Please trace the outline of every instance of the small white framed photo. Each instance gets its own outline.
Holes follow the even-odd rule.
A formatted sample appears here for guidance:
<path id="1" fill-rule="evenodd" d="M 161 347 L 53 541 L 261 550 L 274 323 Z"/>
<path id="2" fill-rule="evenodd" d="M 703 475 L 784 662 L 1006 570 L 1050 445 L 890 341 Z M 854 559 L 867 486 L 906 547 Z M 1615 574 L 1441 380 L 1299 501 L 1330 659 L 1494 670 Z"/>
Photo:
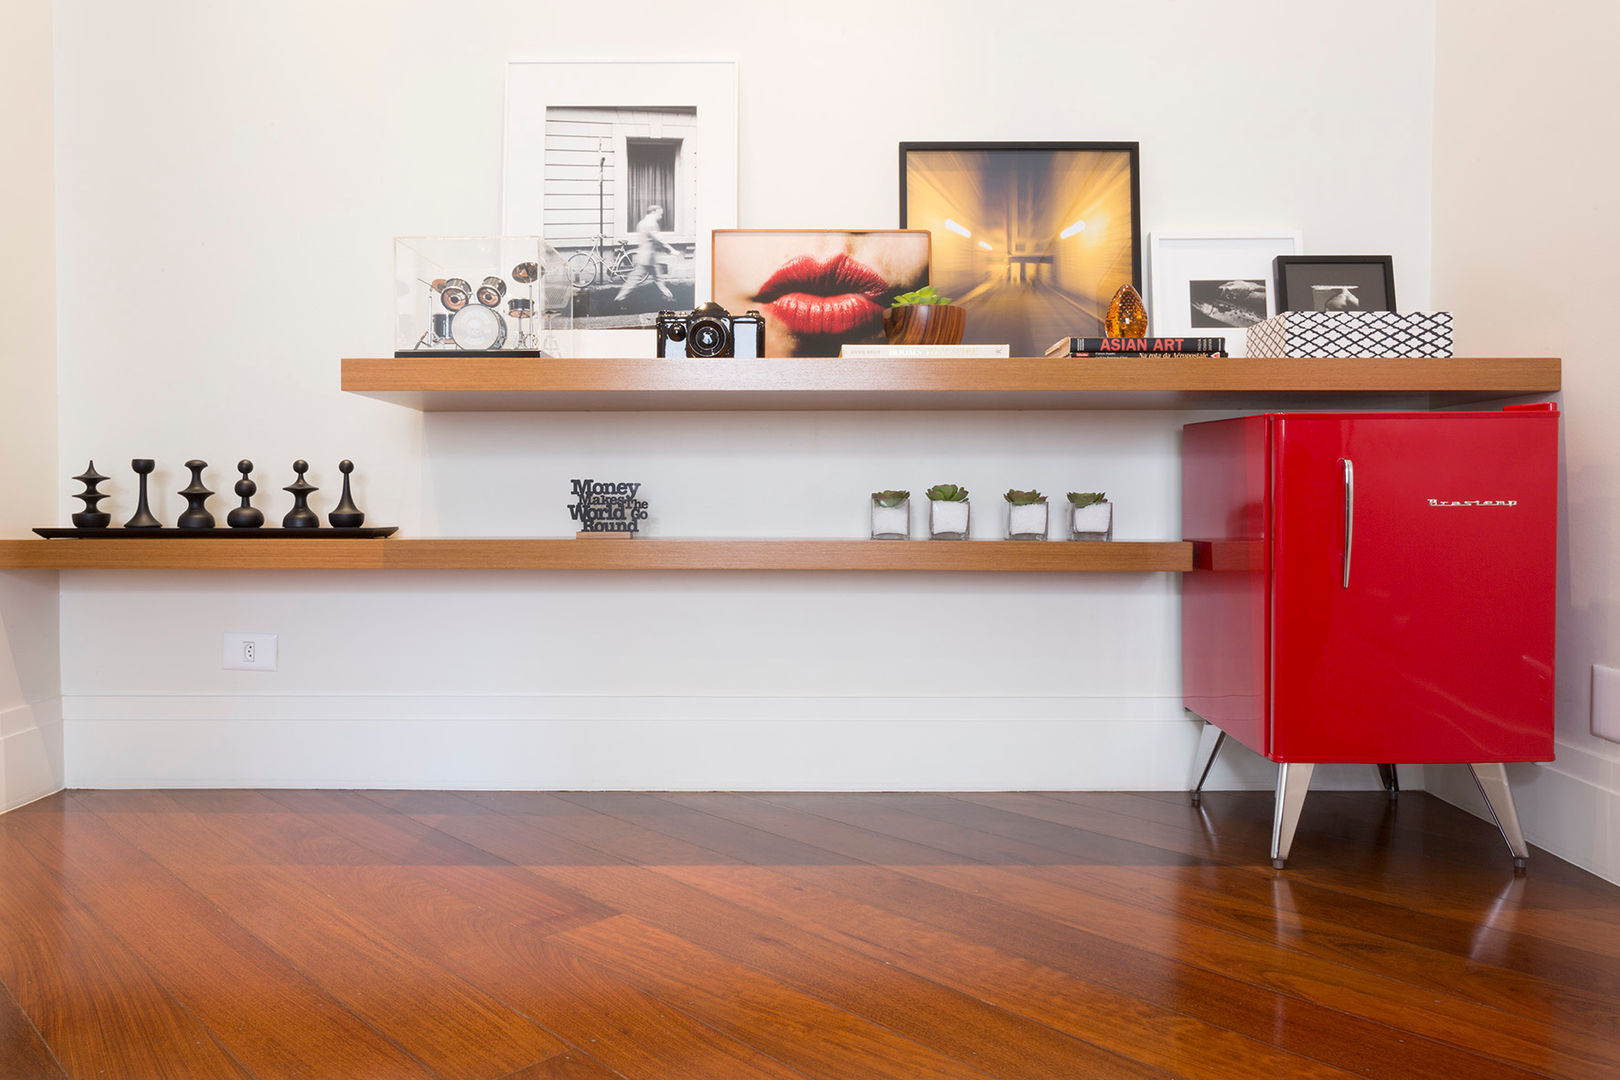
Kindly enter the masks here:
<path id="1" fill-rule="evenodd" d="M 1275 256 L 1297 254 L 1302 244 L 1298 231 L 1250 235 L 1199 233 L 1151 233 L 1149 240 L 1150 295 L 1148 301 L 1153 335 L 1175 337 L 1225 337 L 1229 355 L 1243 356 L 1247 327 L 1277 313 L 1272 267 Z"/>
<path id="2" fill-rule="evenodd" d="M 738 186 L 737 65 L 735 61 L 539 61 L 508 62 L 503 175 L 503 231 L 508 235 L 541 235 L 553 249 L 573 288 L 573 347 L 580 356 L 653 355 L 655 317 L 660 310 L 689 310 L 708 299 L 712 231 L 736 226 Z"/>

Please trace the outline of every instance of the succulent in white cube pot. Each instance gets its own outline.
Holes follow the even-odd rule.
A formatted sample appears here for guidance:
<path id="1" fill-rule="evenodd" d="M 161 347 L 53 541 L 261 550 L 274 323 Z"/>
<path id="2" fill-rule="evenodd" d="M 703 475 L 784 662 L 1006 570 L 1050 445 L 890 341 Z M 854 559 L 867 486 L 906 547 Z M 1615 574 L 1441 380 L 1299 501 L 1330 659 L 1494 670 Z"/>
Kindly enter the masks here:
<path id="1" fill-rule="evenodd" d="M 888 490 L 871 493 L 871 538 L 876 539 L 908 539 L 910 526 L 909 511 L 909 491 Z"/>
<path id="2" fill-rule="evenodd" d="M 1080 541 L 1102 541 L 1111 540 L 1112 526 L 1111 504 L 1103 492 L 1070 492 L 1067 496 L 1070 505 L 1070 539 Z"/>
<path id="3" fill-rule="evenodd" d="M 1045 540 L 1048 524 L 1048 510 L 1047 497 L 1038 491 L 1012 489 L 1004 494 L 1004 500 L 1009 504 L 1007 538 L 1014 540 Z"/>
<path id="4" fill-rule="evenodd" d="M 969 533 L 970 509 L 967 489 L 958 485 L 942 484 L 930 487 L 926 493 L 930 501 L 929 524 L 930 539 L 966 539 Z"/>

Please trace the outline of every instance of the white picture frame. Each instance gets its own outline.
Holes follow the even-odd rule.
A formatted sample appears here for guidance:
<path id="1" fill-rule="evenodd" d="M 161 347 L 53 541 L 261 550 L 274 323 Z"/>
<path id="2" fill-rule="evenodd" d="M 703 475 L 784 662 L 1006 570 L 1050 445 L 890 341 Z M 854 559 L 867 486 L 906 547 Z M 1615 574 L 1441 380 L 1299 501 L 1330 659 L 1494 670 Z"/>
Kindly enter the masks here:
<path id="1" fill-rule="evenodd" d="M 596 250 L 601 263 L 612 263 L 616 245 L 633 245 L 635 234 L 625 175 L 626 130 L 634 140 L 633 111 L 661 108 L 689 114 L 685 123 L 695 126 L 695 142 L 688 164 L 681 165 L 677 185 L 683 192 L 695 188 L 690 206 L 682 206 L 678 234 L 660 233 L 678 249 L 659 258 L 674 260 L 682 278 L 690 276 L 693 305 L 709 299 L 713 230 L 736 227 L 738 198 L 737 63 L 730 60 L 668 61 L 556 60 L 520 60 L 508 62 L 503 150 L 502 232 L 506 235 L 542 235 L 565 259 L 581 250 Z M 606 183 L 596 185 L 614 198 L 625 190 L 624 203 L 607 206 L 598 195 L 599 241 L 564 235 L 562 228 L 547 229 L 547 109 L 621 111 L 625 122 L 600 138 Z M 590 328 L 576 321 L 571 352 L 580 356 L 652 356 L 656 348 L 649 311 L 640 311 L 639 330 Z M 600 291 L 606 277 L 596 279 L 598 309 L 615 298 Z M 555 198 L 549 211 L 554 220 L 558 212 Z M 686 306 L 660 300 L 660 307 Z"/>
<path id="2" fill-rule="evenodd" d="M 1245 326 L 1240 322 L 1230 326 L 1217 321 L 1225 311 L 1235 318 L 1267 318 L 1277 313 L 1272 267 L 1275 256 L 1298 254 L 1302 245 L 1299 231 L 1280 231 L 1262 234 L 1155 232 L 1149 235 L 1150 294 L 1147 300 L 1153 335 L 1172 337 L 1225 337 L 1230 356 L 1245 356 Z M 1241 290 L 1241 282 L 1263 282 L 1263 316 L 1253 290 Z"/>

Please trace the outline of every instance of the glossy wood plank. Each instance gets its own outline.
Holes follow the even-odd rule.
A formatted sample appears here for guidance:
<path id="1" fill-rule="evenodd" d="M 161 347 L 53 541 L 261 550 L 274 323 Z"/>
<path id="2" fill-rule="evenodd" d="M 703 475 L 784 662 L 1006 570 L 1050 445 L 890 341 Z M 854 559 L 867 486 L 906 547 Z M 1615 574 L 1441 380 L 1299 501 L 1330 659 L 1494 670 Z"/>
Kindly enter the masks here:
<path id="1" fill-rule="evenodd" d="M 689 886 L 644 873 L 628 863 L 608 870 L 573 859 L 529 862 L 530 868 L 637 916 L 638 920 L 769 976 L 855 1016 L 925 1042 L 992 1075 L 1012 1078 L 1157 1077 L 1159 1070 L 988 1005 L 978 999 L 871 959 L 770 918 L 761 918 Z M 637 847 L 662 865 L 700 866 L 733 861 L 708 849 L 652 834 L 629 823 L 567 806 L 572 801 L 536 793 L 467 794 L 467 799 L 482 805 L 502 804 L 506 814 L 457 812 L 435 815 L 436 826 L 477 845 L 515 859 L 533 860 L 537 834 L 552 840 L 572 831 L 578 840 L 615 837 L 602 845 L 628 851 Z M 888 1070 L 901 1062 L 877 1060 L 844 1075 L 867 1075 L 870 1070 Z M 546 822 L 544 830 L 533 827 L 523 808 L 534 808 Z M 562 942 L 583 940 L 587 928 L 562 936 Z M 729 989 L 736 975 L 718 981 Z"/>
<path id="2" fill-rule="evenodd" d="M 1495 932 L 1476 926 L 1472 937 L 1464 939 L 1447 932 L 1454 927 L 1409 911 L 1390 911 L 1390 924 L 1383 928 L 1405 937 L 1408 947 L 1344 931 L 1328 922 L 1345 910 L 1348 921 L 1361 922 L 1369 909 L 1380 906 L 1294 884 L 1288 875 L 1274 876 L 1269 871 L 1243 870 L 1253 878 L 1248 929 L 1263 934 L 1277 919 L 1279 906 L 1292 906 L 1296 890 L 1315 892 L 1315 932 L 1298 935 L 1297 944 L 1339 962 L 1366 963 L 1368 957 L 1396 953 L 1377 968 L 1427 988 L 1438 986 L 1463 1000 L 1510 1009 L 1521 1017 L 1509 1031 L 1518 1037 L 1521 1027 L 1560 1029 L 1553 1043 L 1594 1060 L 1610 1062 L 1619 1046 L 1620 1002 L 1611 992 L 1612 978 L 1602 958 L 1573 956 L 1555 945 L 1522 948 L 1527 962 L 1515 963 L 1493 953 L 1490 942 Z M 1209 867 L 1190 867 L 1175 871 L 1152 867 L 1153 885 L 1114 892 L 1125 906 L 1119 927 L 1130 926 L 1128 910 L 1177 891 L 1164 889 L 1163 876 L 1172 873 L 1178 888 L 1194 875 L 1208 875 Z M 1089 865 L 1084 868 L 1042 868 L 1032 873 L 1090 893 L 1108 893 L 1112 867 Z M 1230 894 L 1222 892 L 1170 911 L 1175 920 L 1209 918 L 1211 912 L 1230 907 Z M 959 815 L 940 815 L 953 837 L 974 834 Z M 1483 964 L 1506 967 L 1488 980 L 1479 978 Z M 1289 965 L 1290 980 L 1309 970 L 1310 964 Z M 917 813 L 928 814 L 928 801 L 907 802 Z M 1201 950 L 1177 948 L 1177 954 L 1191 959 Z M 954 882 L 951 887 L 976 892 L 965 882 Z M 1528 968 L 1534 979 L 1518 978 L 1520 968 Z M 1068 837 L 1076 831 L 1067 827 L 1053 836 Z M 1407 925 L 1416 918 L 1429 934 Z M 1410 945 L 1427 943 L 1415 957 Z M 1445 1034 L 1440 1037 L 1458 1041 L 1461 1035 Z M 1501 1056 L 1526 1060 L 1505 1050 Z M 1332 1000 L 1318 992 L 1315 1000 Z M 982 894 L 999 896 L 993 888 Z M 1462 1045 L 1479 1045 L 1471 1038 Z M 1242 970 L 1229 964 L 1223 970 Z"/>
<path id="3" fill-rule="evenodd" d="M 530 924 L 489 910 L 484 888 L 444 863 L 379 867 L 366 848 L 294 816 L 267 821 L 257 809 L 260 792 L 175 792 L 176 800 L 217 807 L 250 849 L 276 857 L 301 859 L 315 890 L 345 911 L 370 911 L 375 937 L 408 949 L 512 1006 L 588 1055 L 628 1077 L 798 1076 L 774 1059 L 693 1019 L 680 1003 L 660 999 L 606 973 L 593 964 L 550 944 L 546 936 L 555 924 Z M 534 879 L 540 896 L 556 888 Z M 485 860 L 476 870 L 494 871 L 502 868 Z M 525 876 L 519 868 L 507 867 L 515 876 Z"/>
<path id="4" fill-rule="evenodd" d="M 920 1078 L 983 1078 L 990 1074 L 858 1017 L 832 1003 L 792 989 L 768 975 L 694 945 L 683 938 L 657 929 L 632 916 L 623 915 L 572 930 L 555 938 L 560 946 L 588 957 L 646 991 L 669 1000 L 680 1000 L 683 1007 L 719 1030 L 758 1047 L 810 1077 L 834 1080 L 855 1076 L 876 1080 Z"/>
<path id="5" fill-rule="evenodd" d="M 1593 977 L 1613 988 L 1612 964 L 1600 958 L 1620 956 L 1620 928 L 1598 898 L 1604 895 L 1604 882 L 1559 860 L 1544 858 L 1549 872 L 1514 877 L 1494 826 L 1465 815 L 1450 817 L 1454 838 L 1393 826 L 1409 806 L 1438 801 L 1414 792 L 1394 806 L 1377 793 L 1322 792 L 1312 815 L 1301 823 L 1301 835 L 1312 853 L 1290 861 L 1287 879 L 1296 896 L 1346 908 L 1345 895 L 1366 901 L 1353 908 L 1359 918 L 1389 914 L 1391 932 L 1415 943 L 1456 942 L 1480 962 L 1492 957 L 1505 966 L 1526 969 L 1515 957 L 1527 939 L 1542 938 L 1568 946 L 1568 950 L 1538 949 L 1533 957 L 1540 970 L 1559 977 L 1550 964 L 1562 955 L 1572 966 L 1561 977 L 1573 986 L 1593 987 Z M 1054 801 L 1079 808 L 1056 817 L 1057 823 L 1121 835 L 1222 863 L 1252 869 L 1269 844 L 1271 797 L 1257 793 L 1218 793 L 1198 809 L 1182 803 L 1148 803 L 1156 816 L 1149 824 L 1092 808 L 1099 804 L 1070 795 Z M 1145 799 L 1114 800 L 1112 806 L 1141 806 Z"/>
<path id="6" fill-rule="evenodd" d="M 59 881 L 34 857 L 10 840 L 11 821 L 0 817 L 0 980 L 46 1042 L 62 1071 L 74 1079 L 112 1075 L 175 1078 L 249 1078 L 249 1073 L 220 1046 L 200 1022 L 183 1008 L 124 945 L 77 902 L 62 892 Z"/>
<path id="7" fill-rule="evenodd" d="M 1303 405 L 1330 407 L 1349 396 L 1363 407 L 1425 407 L 1558 391 L 1561 363 L 1554 358 L 1356 359 L 1145 357 L 1073 359 L 1040 357 L 991 360 L 955 358 L 860 360 L 797 358 L 688 360 L 639 358 L 512 360 L 508 359 L 351 358 L 341 361 L 343 390 L 420 410 L 919 409 L 1072 408 L 1249 408 Z"/>
<path id="8" fill-rule="evenodd" d="M 476 569 L 681 571 L 1143 572 L 1186 572 L 1192 568 L 1192 544 L 1179 541 L 1115 541 L 1100 543 L 1040 541 L 703 540 L 639 538 L 629 542 L 587 539 L 267 540 L 0 540 L 0 568 L 79 569 L 331 569 L 415 570 Z"/>
<path id="9" fill-rule="evenodd" d="M 1438 996 L 1430 986 L 1400 981 L 1380 966 L 1360 967 L 1363 954 L 1346 949 L 1314 955 L 1299 948 L 1303 936 L 1265 933 L 1271 908 L 1253 910 L 1254 923 L 1221 924 L 1200 919 L 1202 905 L 1170 903 L 1174 892 L 1155 880 L 1149 887 L 1122 885 L 1115 867 L 1105 864 L 1042 866 L 1037 873 L 991 865 L 969 866 L 948 852 L 772 806 L 760 799 L 728 795 L 674 795 L 665 797 L 694 808 L 819 844 L 851 857 L 882 864 L 971 895 L 1000 900 L 1087 930 L 1144 943 L 1144 947 L 1272 990 L 1316 1002 L 1395 1027 L 1410 1027 L 1457 1047 L 1476 1050 L 1532 1069 L 1555 1063 L 1568 1075 L 1596 1077 L 1620 1072 L 1620 1045 L 1610 1031 L 1590 1034 L 1552 1022 L 1561 1002 L 1556 989 L 1540 1009 L 1528 1008 L 1508 1027 L 1499 1009 L 1449 994 Z M 828 901 L 824 893 L 805 916 L 813 919 Z M 1037 796 L 978 796 L 999 801 Z"/>
<path id="10" fill-rule="evenodd" d="M 428 1075 L 388 1039 L 405 1041 L 441 1074 L 505 1080 L 956 1075 L 1226 1080 L 1258 1076 L 1603 1080 L 1620 1071 L 1620 1006 L 1605 945 L 1620 890 L 1565 866 L 1518 880 L 1469 855 L 1482 823 L 1437 808 L 1389 815 L 1377 792 L 1325 793 L 1315 842 L 1344 845 L 1320 881 L 1257 865 L 1248 848 L 1268 797 L 1218 792 L 1226 820 L 1216 824 L 1169 798 L 1074 793 L 893 795 L 194 791 L 81 793 L 50 798 L 0 817 L 0 1034 L 23 1030 L 18 1069 L 44 1076 L 155 1075 L 143 1005 L 104 1008 L 109 963 L 170 1004 L 170 1036 L 189 1029 L 242 1076 Z M 551 1039 L 525 1059 L 497 1035 L 494 1054 L 475 1058 L 466 1028 L 482 1007 Z M 370 1069 L 336 1037 L 345 1022 L 389 1050 L 405 1070 Z M 1581 926 L 1594 928 L 1594 950 L 1567 940 Z M 392 1016 L 393 1011 L 455 1013 L 455 1019 Z M 179 1059 L 174 1075 L 216 1075 Z"/>
<path id="11" fill-rule="evenodd" d="M 634 824 L 573 805 L 580 796 L 555 797 L 529 793 L 471 794 L 467 798 L 482 805 L 497 806 L 520 821 L 537 823 L 549 834 L 562 833 L 634 862 L 647 861 L 662 875 L 680 866 L 691 874 L 681 885 L 638 874 L 632 879 L 592 875 L 575 887 L 594 889 L 603 899 L 704 948 L 760 970 L 842 1008 L 920 1040 L 928 1040 L 995 1075 L 1021 1078 L 1158 1075 L 1125 1055 L 1108 1052 L 1105 1045 L 1068 1031 L 1065 1038 L 1004 1010 L 986 1007 L 983 1001 L 886 963 L 876 964 L 860 952 L 832 945 L 797 927 L 751 915 L 729 903 L 717 903 L 699 879 L 733 860 L 711 849 L 646 830 Z M 516 851 L 527 845 L 524 833 L 482 818 L 473 823 L 461 819 L 453 827 L 479 830 L 482 842 Z M 1121 1035 L 1099 1022 L 1086 1030 L 1117 1044 Z M 543 866 L 541 873 L 566 879 L 576 875 L 565 867 Z M 1096 995 L 1076 994 L 1091 1005 L 1096 1006 Z M 821 851 L 826 862 L 844 861 Z"/>
<path id="12" fill-rule="evenodd" d="M 622 1074 L 616 1072 L 580 1051 L 569 1051 L 509 1075 L 501 1080 L 622 1080 Z"/>
<path id="13" fill-rule="evenodd" d="M 503 1003 L 390 939 L 375 919 L 331 900 L 310 872 L 327 862 L 342 862 L 344 854 L 331 842 L 314 851 L 293 851 L 273 815 L 254 812 L 266 799 L 254 792 L 177 792 L 157 812 L 121 812 L 105 815 L 114 829 L 220 907 L 232 912 L 232 918 L 325 987 L 357 1015 L 444 1079 L 493 1080 L 564 1051 L 564 1043 Z M 106 805 L 109 800 L 97 793 L 75 796 L 93 810 Z"/>
<path id="14" fill-rule="evenodd" d="M 36 1078 L 40 1080 L 66 1080 L 66 1074 L 47 1047 L 38 1031 L 7 988 L 0 984 L 0 1076 L 16 1078 Z"/>
<path id="15" fill-rule="evenodd" d="M 299 1077 L 333 1071 L 352 1077 L 427 1077 L 429 1070 L 388 1040 L 221 910 L 134 846 L 95 813 L 76 807 L 77 798 L 51 797 L 64 803 L 60 812 L 47 814 L 40 805 L 4 818 L 23 846 L 56 871 L 65 889 L 135 951 L 141 962 L 257 1077 Z M 150 793 L 121 793 L 118 806 L 163 806 Z M 177 925 L 187 928 L 183 935 L 172 932 Z"/>
<path id="16" fill-rule="evenodd" d="M 1197 968 L 1175 955 L 1157 955 L 1130 932 L 1115 937 L 1078 928 L 1066 929 L 1026 910 L 1015 915 L 1005 901 L 984 896 L 964 905 L 962 893 L 876 867 L 829 867 L 806 864 L 783 869 L 790 875 L 935 924 L 977 942 L 1039 962 L 1174 1012 L 1188 1007 L 1188 994 L 1198 998 L 1198 1014 L 1257 1040 L 1273 1040 L 1281 1048 L 1304 1052 L 1321 1061 L 1355 1072 L 1364 1062 L 1377 1064 L 1381 1076 L 1430 1076 L 1454 1070 L 1517 1077 L 1522 1071 L 1422 1038 L 1326 1009 L 1313 1001 L 1276 995 L 1217 971 Z M 910 800 L 914 796 L 794 796 L 778 798 L 790 804 L 816 804 L 819 813 L 879 831 L 951 850 L 950 844 L 937 842 L 963 830 L 939 827 L 923 818 L 903 822 L 880 805 L 884 799 Z M 620 814 L 691 841 L 695 830 L 718 833 L 696 813 L 671 814 L 638 805 Z M 970 857 L 1003 858 L 1009 846 L 996 837 L 972 837 Z M 608 795 L 570 796 L 602 805 L 619 797 Z M 1290 1019 L 1282 1031 L 1275 1031 L 1274 1018 L 1280 1012 Z M 730 832 L 715 843 L 723 849 Z M 839 805 L 854 808 L 828 812 Z"/>

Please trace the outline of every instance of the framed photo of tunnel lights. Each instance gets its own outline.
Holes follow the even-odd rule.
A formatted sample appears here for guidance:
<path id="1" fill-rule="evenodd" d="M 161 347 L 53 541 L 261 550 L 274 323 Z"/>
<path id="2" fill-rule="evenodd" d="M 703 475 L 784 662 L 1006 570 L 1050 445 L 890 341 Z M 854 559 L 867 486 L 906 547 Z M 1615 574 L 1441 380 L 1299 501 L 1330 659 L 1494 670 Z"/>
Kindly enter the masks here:
<path id="1" fill-rule="evenodd" d="M 967 325 L 964 343 L 1009 345 L 1012 356 L 1041 356 L 1051 343 L 1064 336 L 1100 336 L 1108 303 L 1122 284 L 1142 289 L 1139 192 L 1139 144 L 1075 142 L 932 142 L 899 144 L 900 227 L 928 230 L 932 236 L 931 284 L 965 308 Z"/>

